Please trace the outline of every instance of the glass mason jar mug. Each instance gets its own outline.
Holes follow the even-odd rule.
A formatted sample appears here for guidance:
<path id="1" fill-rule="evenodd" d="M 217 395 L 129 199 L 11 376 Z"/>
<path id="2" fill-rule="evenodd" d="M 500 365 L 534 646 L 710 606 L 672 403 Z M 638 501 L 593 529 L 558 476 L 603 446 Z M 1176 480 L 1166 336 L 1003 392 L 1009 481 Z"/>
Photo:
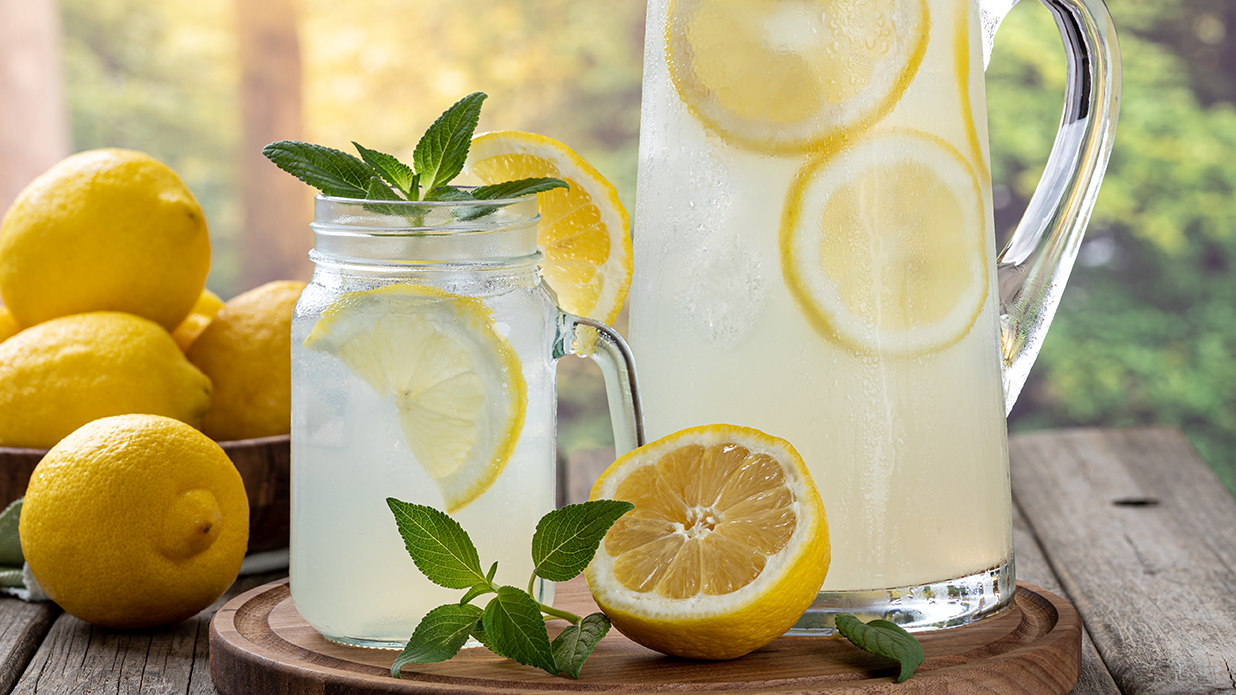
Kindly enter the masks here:
<path id="1" fill-rule="evenodd" d="M 618 450 L 634 448 L 641 438 L 632 364 L 624 343 L 608 326 L 560 312 L 539 281 L 535 198 L 478 202 L 382 203 L 317 196 L 315 210 L 314 275 L 296 306 L 292 329 L 292 400 L 291 593 L 301 615 L 329 640 L 361 646 L 401 648 L 426 612 L 460 596 L 425 580 L 409 558 L 386 498 L 441 508 L 463 525 L 486 563 L 497 561 L 501 575 L 520 578 L 532 574 L 530 543 L 538 518 L 555 507 L 556 358 L 577 351 L 594 357 L 606 375 Z M 552 601 L 552 582 L 538 587 L 542 602 Z"/>
<path id="2" fill-rule="evenodd" d="M 787 0 L 771 3 L 712 0 L 649 0 L 629 340 L 640 361 L 646 425 L 650 438 L 711 421 L 753 426 L 791 441 L 806 461 L 827 508 L 833 559 L 820 595 L 797 629 L 827 630 L 836 611 L 886 618 L 914 629 L 962 624 L 1008 605 L 1015 586 L 1005 414 L 1017 396 L 1060 298 L 1105 170 L 1115 130 L 1120 68 L 1114 30 L 1101 0 L 1042 0 L 1057 18 L 1069 56 L 1070 81 L 1061 128 L 1038 190 L 1007 248 L 996 254 L 982 69 L 996 28 L 1012 0 Z"/>

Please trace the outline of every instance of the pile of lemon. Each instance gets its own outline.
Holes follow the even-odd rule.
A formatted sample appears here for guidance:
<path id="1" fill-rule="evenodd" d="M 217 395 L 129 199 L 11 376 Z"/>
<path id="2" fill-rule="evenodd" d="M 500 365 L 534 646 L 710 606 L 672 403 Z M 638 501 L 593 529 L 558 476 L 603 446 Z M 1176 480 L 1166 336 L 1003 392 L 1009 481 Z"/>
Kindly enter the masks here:
<path id="1" fill-rule="evenodd" d="M 0 229 L 0 446 L 50 450 L 34 471 L 21 513 L 20 540 L 32 573 L 46 592 L 71 613 L 99 625 L 125 627 L 162 624 L 190 617 L 212 602 L 235 580 L 248 540 L 248 502 L 240 476 L 216 441 L 286 434 L 290 428 L 290 320 L 303 283 L 273 282 L 225 303 L 204 287 L 211 261 L 211 245 L 203 210 L 174 171 L 142 152 L 104 148 L 72 155 L 38 177 L 17 196 Z"/>

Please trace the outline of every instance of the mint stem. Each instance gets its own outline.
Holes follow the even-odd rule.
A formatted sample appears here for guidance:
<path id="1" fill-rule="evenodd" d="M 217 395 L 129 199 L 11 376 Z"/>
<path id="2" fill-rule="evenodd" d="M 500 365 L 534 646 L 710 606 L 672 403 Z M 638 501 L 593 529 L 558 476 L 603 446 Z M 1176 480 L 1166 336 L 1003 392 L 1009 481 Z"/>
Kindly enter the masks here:
<path id="1" fill-rule="evenodd" d="M 567 611 L 554 608 L 538 601 L 538 605 L 540 605 L 542 612 L 554 618 L 563 619 L 568 621 L 574 625 L 579 625 L 582 619 L 581 617 Z M 536 597 L 535 587 L 535 583 L 538 577 L 537 573 L 534 571 L 530 578 L 527 592 L 529 596 Z"/>

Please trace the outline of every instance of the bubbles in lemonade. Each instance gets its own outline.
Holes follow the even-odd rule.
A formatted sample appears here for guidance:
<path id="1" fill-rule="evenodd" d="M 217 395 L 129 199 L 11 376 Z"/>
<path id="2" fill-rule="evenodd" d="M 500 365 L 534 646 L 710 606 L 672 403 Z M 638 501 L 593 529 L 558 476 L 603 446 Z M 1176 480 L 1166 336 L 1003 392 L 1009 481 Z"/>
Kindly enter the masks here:
<path id="1" fill-rule="evenodd" d="M 806 460 L 828 510 L 833 556 L 824 591 L 859 591 L 927 584 L 983 572 L 1010 562 L 1012 549 L 1006 441 L 982 73 L 976 4 L 957 0 L 882 0 L 757 3 L 654 0 L 649 7 L 629 339 L 639 365 L 649 439 L 697 424 L 728 423 L 755 427 L 790 441 Z"/>

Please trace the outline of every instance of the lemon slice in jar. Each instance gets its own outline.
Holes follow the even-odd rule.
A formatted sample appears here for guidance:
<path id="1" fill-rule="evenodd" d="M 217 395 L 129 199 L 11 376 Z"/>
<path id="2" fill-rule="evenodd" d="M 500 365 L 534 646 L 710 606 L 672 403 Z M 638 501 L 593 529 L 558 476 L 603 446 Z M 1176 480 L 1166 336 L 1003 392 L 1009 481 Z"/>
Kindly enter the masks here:
<path id="1" fill-rule="evenodd" d="M 788 630 L 815 598 L 831 562 L 828 527 L 823 504 L 803 460 L 788 442 L 751 428 L 728 425 L 710 425 L 682 430 L 622 456 L 599 477 L 590 498 L 625 500 L 636 505 L 609 530 L 585 574 L 595 600 L 619 631 L 634 641 L 661 652 L 687 658 L 731 659 L 763 646 Z"/>
<path id="2" fill-rule="evenodd" d="M 305 342 L 305 347 L 335 356 L 382 398 L 393 398 L 404 439 L 421 466 L 440 489 L 447 513 L 455 513 L 476 499 L 494 483 L 512 457 L 525 421 L 526 384 L 518 357 L 508 341 L 495 332 L 489 309 L 478 299 L 453 294 L 424 285 L 396 284 L 377 289 L 344 294 L 327 309 Z"/>
<path id="3" fill-rule="evenodd" d="M 780 239 L 783 274 L 796 303 L 818 333 L 844 343 L 857 353 L 918 354 L 940 350 L 962 339 L 974 324 L 988 293 L 988 253 L 979 180 L 964 155 L 937 137 L 912 131 L 894 130 L 874 134 L 834 156 L 814 158 L 795 176 L 784 211 Z"/>
<path id="4" fill-rule="evenodd" d="M 926 51 L 930 24 L 926 0 L 670 0 L 666 33 L 669 75 L 687 109 L 707 128 L 728 143 L 763 153 L 788 154 L 809 150 L 834 137 L 869 126 L 891 111 L 913 79 Z"/>

